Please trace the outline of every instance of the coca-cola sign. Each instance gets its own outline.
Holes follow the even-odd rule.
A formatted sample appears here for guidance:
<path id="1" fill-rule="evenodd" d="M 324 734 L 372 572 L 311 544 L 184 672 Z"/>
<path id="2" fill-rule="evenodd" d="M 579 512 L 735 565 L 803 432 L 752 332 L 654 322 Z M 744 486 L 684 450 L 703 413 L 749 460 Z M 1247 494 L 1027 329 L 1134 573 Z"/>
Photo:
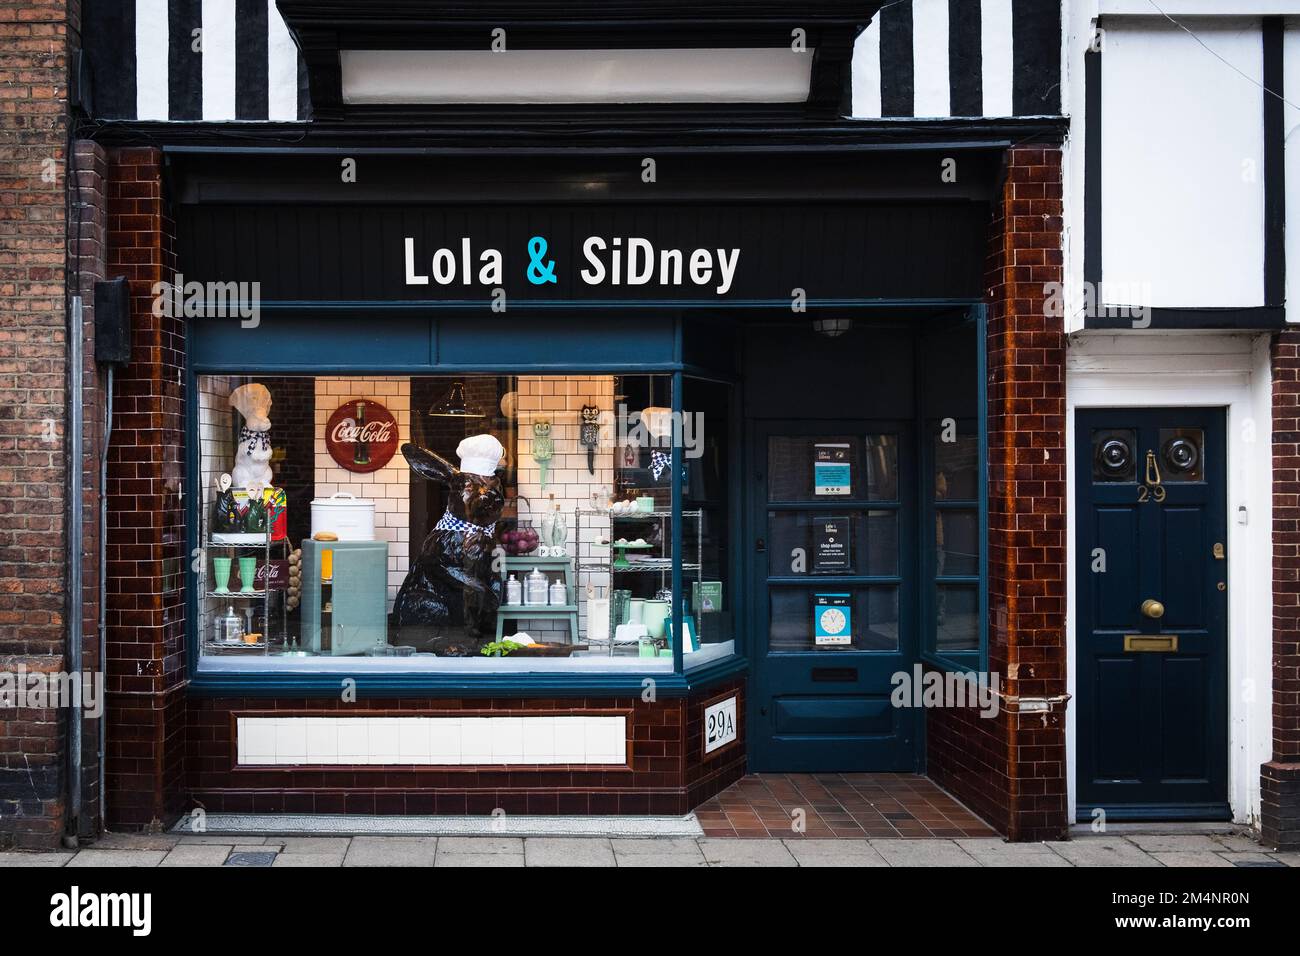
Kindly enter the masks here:
<path id="1" fill-rule="evenodd" d="M 368 399 L 355 399 L 345 403 L 335 410 L 326 424 L 325 433 L 326 446 L 333 460 L 341 467 L 352 472 L 367 473 L 381 469 L 393 458 L 399 443 L 398 424 L 392 415 L 381 403 Z"/>
<path id="2" fill-rule="evenodd" d="M 284 590 L 288 588 L 289 572 L 288 560 L 274 559 L 269 562 L 259 562 L 256 569 L 255 578 L 255 590 Z"/>

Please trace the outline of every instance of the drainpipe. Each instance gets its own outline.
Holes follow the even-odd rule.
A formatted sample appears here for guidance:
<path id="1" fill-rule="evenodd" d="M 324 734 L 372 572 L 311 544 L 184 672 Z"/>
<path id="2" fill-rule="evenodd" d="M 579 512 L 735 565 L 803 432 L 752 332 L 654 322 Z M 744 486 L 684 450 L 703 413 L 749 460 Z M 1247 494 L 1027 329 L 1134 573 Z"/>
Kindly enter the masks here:
<path id="1" fill-rule="evenodd" d="M 83 560 L 83 382 L 83 303 L 80 294 L 72 297 L 68 339 L 69 371 L 70 375 L 68 403 L 69 457 L 67 556 L 68 573 L 67 670 L 71 679 L 67 686 L 75 688 L 69 714 L 67 820 L 63 842 L 67 848 L 77 848 L 82 806 L 82 696 L 79 683 L 82 671 Z"/>
<path id="2" fill-rule="evenodd" d="M 106 686 L 107 615 L 106 584 L 107 527 L 108 509 L 107 482 L 109 451 L 112 427 L 114 368 L 113 364 L 108 364 L 106 370 L 107 379 L 104 395 L 106 409 L 101 447 L 99 484 L 99 521 L 98 658 L 98 672 L 104 676 L 100 689 L 100 704 L 101 712 L 98 722 L 97 746 L 98 766 L 98 798 L 101 827 L 106 817 L 106 773 L 105 769 L 107 716 Z"/>

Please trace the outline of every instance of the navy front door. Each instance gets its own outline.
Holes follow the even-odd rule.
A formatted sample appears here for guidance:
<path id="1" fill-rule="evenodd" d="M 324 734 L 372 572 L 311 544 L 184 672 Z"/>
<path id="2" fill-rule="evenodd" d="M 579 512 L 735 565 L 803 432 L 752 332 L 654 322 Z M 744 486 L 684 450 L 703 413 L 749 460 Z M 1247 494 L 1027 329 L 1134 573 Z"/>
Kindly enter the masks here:
<path id="1" fill-rule="evenodd" d="M 1221 819 L 1227 817 L 1227 645 L 1226 458 L 1223 410 L 1170 408 L 1082 410 L 1076 415 L 1077 559 L 1077 807 L 1079 820 L 1092 820 L 1101 809 L 1108 819 Z"/>
<path id="2" fill-rule="evenodd" d="M 908 571 L 915 558 L 915 466 L 911 428 L 898 421 L 804 421 L 751 422 L 747 443 L 754 490 L 749 521 L 752 637 L 756 665 L 750 693 L 750 765 L 757 771 L 806 771 L 917 770 L 916 711 L 891 707 L 891 675 L 909 669 L 916 658 L 915 575 Z"/>

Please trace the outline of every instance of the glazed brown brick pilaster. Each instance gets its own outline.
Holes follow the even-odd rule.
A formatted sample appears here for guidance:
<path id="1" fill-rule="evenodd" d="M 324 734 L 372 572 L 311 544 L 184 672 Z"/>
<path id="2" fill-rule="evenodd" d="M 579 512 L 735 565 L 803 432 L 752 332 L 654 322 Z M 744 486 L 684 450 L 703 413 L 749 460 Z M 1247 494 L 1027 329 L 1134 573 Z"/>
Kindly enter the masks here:
<path id="1" fill-rule="evenodd" d="M 933 777 L 1014 840 L 1059 839 L 1067 830 L 1065 723 L 1065 435 L 1063 318 L 1047 316 L 1045 285 L 1063 279 L 1061 152 L 1056 148 L 1020 147 L 1008 151 L 1005 184 L 993 210 L 986 263 L 989 472 L 989 671 L 1000 676 L 1005 694 L 997 717 L 982 719 L 974 709 L 945 708 L 928 711 L 927 766 Z M 1020 714 L 1020 698 L 1044 700 L 1048 711 Z"/>
<path id="2" fill-rule="evenodd" d="M 160 151 L 150 148 L 121 148 L 110 153 L 108 182 L 109 276 L 126 276 L 130 285 L 132 330 L 130 364 L 119 372 L 114 387 L 113 428 L 109 458 L 108 599 L 108 662 L 109 732 L 107 757 L 108 823 L 135 828 L 157 826 L 175 813 L 181 799 L 185 714 L 182 692 L 185 675 L 185 518 L 181 498 L 185 442 L 183 377 L 185 346 L 183 320 L 153 316 L 153 286 L 174 276 L 174 229 L 163 194 Z"/>
<path id="3" fill-rule="evenodd" d="M 1300 463 L 1300 332 L 1289 331 L 1277 335 L 1272 348 L 1273 559 L 1272 759 L 1261 767 L 1261 833 L 1264 844 L 1291 850 L 1300 849 Z"/>

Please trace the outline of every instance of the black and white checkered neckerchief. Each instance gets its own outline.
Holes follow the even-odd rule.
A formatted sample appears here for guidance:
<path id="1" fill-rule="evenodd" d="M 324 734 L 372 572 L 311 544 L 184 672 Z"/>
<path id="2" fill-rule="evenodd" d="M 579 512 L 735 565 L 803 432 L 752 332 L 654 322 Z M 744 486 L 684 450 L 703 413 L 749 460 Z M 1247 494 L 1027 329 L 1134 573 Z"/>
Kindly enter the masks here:
<path id="1" fill-rule="evenodd" d="M 477 531 L 485 534 L 490 537 L 494 534 L 496 522 L 485 526 L 476 524 L 454 516 L 448 509 L 435 525 L 434 530 L 449 530 L 468 533 Z"/>

